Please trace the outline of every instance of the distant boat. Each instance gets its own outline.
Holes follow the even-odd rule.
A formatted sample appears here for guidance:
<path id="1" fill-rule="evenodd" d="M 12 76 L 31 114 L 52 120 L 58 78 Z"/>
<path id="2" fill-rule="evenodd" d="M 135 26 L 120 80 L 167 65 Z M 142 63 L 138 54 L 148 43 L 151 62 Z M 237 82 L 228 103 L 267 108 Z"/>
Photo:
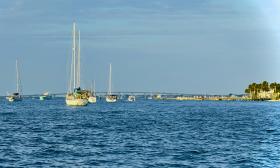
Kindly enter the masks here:
<path id="1" fill-rule="evenodd" d="M 133 102 L 136 101 L 136 97 L 131 95 L 129 97 L 128 95 L 128 100 L 129 102 Z"/>
<path id="2" fill-rule="evenodd" d="M 155 95 L 156 96 L 152 99 L 158 100 L 161 100 L 162 98 L 163 97 L 159 94 Z"/>
<path id="3" fill-rule="evenodd" d="M 107 95 L 106 98 L 106 102 L 111 103 L 118 101 L 117 100 L 117 95 Z"/>
<path id="4" fill-rule="evenodd" d="M 112 78 L 111 80 L 112 76 L 112 67 L 110 63 L 109 70 L 109 85 L 108 92 L 106 98 L 106 102 L 113 103 L 111 102 L 116 102 L 117 100 L 117 95 L 112 95 L 112 87 L 111 89 L 112 85 L 111 87 L 112 83 L 111 85 L 112 81 L 111 82 Z"/>
<path id="5" fill-rule="evenodd" d="M 68 92 L 66 96 L 66 104 L 70 106 L 84 106 L 88 104 L 89 91 L 81 89 L 80 84 L 80 30 L 78 33 L 78 46 L 76 45 L 77 41 L 77 35 L 76 37 L 77 32 L 76 29 L 76 25 L 77 24 L 73 23 L 73 42 L 72 55 L 71 72 L 69 85 Z"/>
<path id="6" fill-rule="evenodd" d="M 43 95 L 39 96 L 39 99 L 43 101 L 44 100 L 48 100 L 52 98 L 52 97 L 48 92 L 44 92 L 46 93 L 43 93 Z"/>
<path id="7" fill-rule="evenodd" d="M 88 99 L 89 103 L 96 103 L 97 99 L 95 91 L 95 80 L 93 83 L 93 87 L 91 84 L 91 93 Z"/>
<path id="8" fill-rule="evenodd" d="M 19 69 L 18 62 L 16 59 L 16 92 L 12 94 L 7 96 L 6 98 L 9 102 L 20 101 L 22 100 L 21 91 L 21 83 Z"/>

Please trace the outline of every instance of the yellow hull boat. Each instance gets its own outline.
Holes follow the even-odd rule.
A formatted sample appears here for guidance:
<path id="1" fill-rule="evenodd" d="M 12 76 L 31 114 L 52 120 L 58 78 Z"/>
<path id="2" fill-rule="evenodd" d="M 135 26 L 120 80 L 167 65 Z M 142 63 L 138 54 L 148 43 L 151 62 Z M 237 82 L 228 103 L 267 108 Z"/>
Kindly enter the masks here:
<path id="1" fill-rule="evenodd" d="M 88 104 L 88 100 L 86 99 L 66 99 L 66 104 L 69 106 L 86 106 Z"/>

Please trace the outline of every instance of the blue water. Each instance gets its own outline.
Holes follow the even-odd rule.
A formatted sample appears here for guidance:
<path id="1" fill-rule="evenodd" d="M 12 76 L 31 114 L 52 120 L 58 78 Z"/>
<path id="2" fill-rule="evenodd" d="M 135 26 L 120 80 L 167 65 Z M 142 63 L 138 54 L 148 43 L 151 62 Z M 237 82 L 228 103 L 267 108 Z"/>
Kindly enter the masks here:
<path id="1" fill-rule="evenodd" d="M 161 101 L 141 100 L 131 103 L 125 101 L 112 104 L 101 102 L 78 108 L 65 107 L 64 99 L 58 99 L 43 101 L 29 99 L 16 103 L 9 103 L 4 100 L 0 100 L 0 167 L 6 166 L 25 167 L 141 167 L 275 167 L 280 165 L 280 103 L 258 102 L 244 102 L 178 101 Z"/>

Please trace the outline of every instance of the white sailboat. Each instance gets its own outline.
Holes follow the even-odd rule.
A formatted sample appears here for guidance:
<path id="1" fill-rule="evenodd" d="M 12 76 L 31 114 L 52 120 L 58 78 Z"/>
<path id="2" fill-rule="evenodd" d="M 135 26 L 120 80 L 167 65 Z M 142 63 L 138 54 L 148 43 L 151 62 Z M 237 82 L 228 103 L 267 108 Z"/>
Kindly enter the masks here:
<path id="1" fill-rule="evenodd" d="M 16 92 L 12 94 L 7 96 L 6 98 L 9 102 L 20 101 L 22 100 L 21 91 L 21 84 L 20 75 L 19 71 L 18 60 L 16 60 Z"/>
<path id="2" fill-rule="evenodd" d="M 133 102 L 136 101 L 136 97 L 132 95 L 130 95 L 129 97 L 128 95 L 128 100 L 129 102 Z"/>
<path id="3" fill-rule="evenodd" d="M 117 96 L 116 95 L 112 95 L 112 80 L 111 82 L 112 78 L 112 67 L 110 63 L 109 70 L 109 87 L 108 92 L 106 98 L 106 102 L 113 103 L 111 102 L 116 102 L 117 100 Z"/>
<path id="4" fill-rule="evenodd" d="M 95 81 L 93 81 L 93 87 L 91 83 L 91 94 L 88 99 L 89 103 L 96 103 L 97 99 L 95 92 Z"/>
<path id="5" fill-rule="evenodd" d="M 89 94 L 88 96 L 88 91 L 84 90 L 81 89 L 80 84 L 80 30 L 77 37 L 76 25 L 77 24 L 73 23 L 73 42 L 72 55 L 71 72 L 69 85 L 68 92 L 66 96 L 66 104 L 70 106 L 84 106 L 88 104 L 88 100 Z M 78 39 L 78 47 L 76 44 Z"/>

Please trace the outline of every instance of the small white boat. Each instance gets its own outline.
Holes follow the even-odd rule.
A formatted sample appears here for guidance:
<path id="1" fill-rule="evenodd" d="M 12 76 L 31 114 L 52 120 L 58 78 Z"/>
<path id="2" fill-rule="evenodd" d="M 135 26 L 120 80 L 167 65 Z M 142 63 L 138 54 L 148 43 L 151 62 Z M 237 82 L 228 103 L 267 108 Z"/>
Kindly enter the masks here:
<path id="1" fill-rule="evenodd" d="M 129 97 L 128 95 L 128 100 L 129 102 L 133 102 L 136 101 L 136 97 L 131 95 Z"/>
<path id="2" fill-rule="evenodd" d="M 21 83 L 19 71 L 18 61 L 16 59 L 16 90 L 17 90 L 16 92 L 12 94 L 7 96 L 6 99 L 10 102 L 20 101 L 22 100 L 21 91 Z"/>
<path id="3" fill-rule="evenodd" d="M 96 103 L 97 101 L 97 100 L 96 96 L 91 96 L 88 98 L 88 102 L 91 103 Z"/>
<path id="4" fill-rule="evenodd" d="M 112 73 L 112 67 L 110 63 L 109 70 L 109 87 L 108 92 L 106 98 L 106 102 L 111 103 L 118 101 L 117 100 L 117 95 L 112 95 L 112 85 L 111 87 L 112 83 L 111 85 L 112 81 L 111 83 Z"/>
<path id="5" fill-rule="evenodd" d="M 13 93 L 13 94 L 6 97 L 6 99 L 10 102 L 21 101 L 22 99 L 22 97 L 18 94 L 20 93 Z"/>
<path id="6" fill-rule="evenodd" d="M 96 103 L 97 102 L 97 98 L 95 92 L 95 81 L 93 81 L 93 87 L 91 84 L 91 92 L 89 97 L 88 100 L 89 103 Z"/>
<path id="7" fill-rule="evenodd" d="M 107 95 L 106 98 L 106 102 L 111 103 L 118 101 L 117 100 L 117 96 L 115 95 Z"/>
<path id="8" fill-rule="evenodd" d="M 52 96 L 48 93 L 50 92 L 47 92 L 43 93 L 43 95 L 39 96 L 39 100 L 43 101 L 44 100 L 48 100 L 52 98 Z"/>

